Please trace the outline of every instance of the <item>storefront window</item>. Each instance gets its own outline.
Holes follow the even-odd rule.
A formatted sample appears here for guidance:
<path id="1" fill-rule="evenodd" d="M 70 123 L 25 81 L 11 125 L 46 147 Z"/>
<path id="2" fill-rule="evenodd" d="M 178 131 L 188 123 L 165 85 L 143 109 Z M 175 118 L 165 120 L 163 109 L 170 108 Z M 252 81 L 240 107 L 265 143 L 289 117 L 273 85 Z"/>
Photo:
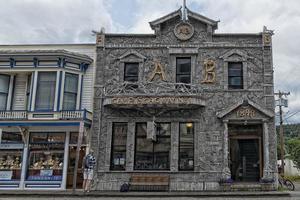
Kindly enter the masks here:
<path id="1" fill-rule="evenodd" d="M 113 123 L 113 129 L 112 144 L 111 163 L 111 170 L 125 170 L 126 160 L 126 155 L 127 127 L 127 123 Z"/>
<path id="2" fill-rule="evenodd" d="M 78 134 L 79 136 L 78 132 L 71 132 L 70 135 L 70 139 L 69 144 L 72 145 L 77 145 L 78 141 Z M 87 145 L 87 135 L 83 134 L 82 141 L 81 140 L 81 145 Z"/>
<path id="3" fill-rule="evenodd" d="M 1 136 L 2 135 L 1 139 L 0 148 L 0 181 L 20 181 L 22 162 L 23 148 L 23 144 L 21 134 L 17 133 L 2 132 Z"/>
<path id="4" fill-rule="evenodd" d="M 180 123 L 180 131 L 179 150 L 179 170 L 193 170 L 194 168 L 194 127 L 193 123 Z"/>
<path id="5" fill-rule="evenodd" d="M 136 123 L 136 137 L 135 160 L 135 170 L 168 170 L 170 167 L 170 141 L 171 129 L 170 123 L 156 123 L 156 135 L 155 140 L 147 138 L 147 123 Z"/>
<path id="6" fill-rule="evenodd" d="M 34 181 L 61 181 L 63 173 L 64 152 L 65 140 L 65 133 L 31 133 L 30 137 L 29 154 L 29 161 L 28 167 L 27 180 Z"/>

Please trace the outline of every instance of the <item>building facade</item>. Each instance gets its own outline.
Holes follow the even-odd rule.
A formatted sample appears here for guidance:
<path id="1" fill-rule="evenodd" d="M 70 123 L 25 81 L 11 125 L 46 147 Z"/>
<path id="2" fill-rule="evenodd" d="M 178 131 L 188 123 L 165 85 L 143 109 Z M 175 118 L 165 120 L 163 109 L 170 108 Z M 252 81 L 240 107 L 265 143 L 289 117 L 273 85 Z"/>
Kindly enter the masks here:
<path id="1" fill-rule="evenodd" d="M 0 147 L 0 190 L 16 189 L 29 190 L 33 189 L 54 190 L 62 190 L 72 187 L 76 157 L 76 151 L 79 156 L 79 164 L 85 153 L 89 139 L 89 134 L 92 121 L 94 66 L 95 45 L 72 45 L 0 45 Z M 83 174 L 79 169 L 77 181 L 79 185 Z"/>
<path id="2" fill-rule="evenodd" d="M 97 34 L 96 51 L 96 70 L 93 119 L 91 146 L 96 151 L 98 163 L 96 184 L 94 189 L 104 191 L 118 191 L 123 183 L 129 183 L 133 175 L 169 175 L 169 191 L 197 191 L 222 189 L 222 183 L 235 182 L 269 183 L 273 190 L 276 185 L 276 142 L 274 114 L 272 50 L 272 32 L 264 28 L 263 32 L 255 34 L 214 33 L 218 26 L 218 22 L 183 8 L 149 23 L 155 34 L 108 34 L 103 31 Z"/>

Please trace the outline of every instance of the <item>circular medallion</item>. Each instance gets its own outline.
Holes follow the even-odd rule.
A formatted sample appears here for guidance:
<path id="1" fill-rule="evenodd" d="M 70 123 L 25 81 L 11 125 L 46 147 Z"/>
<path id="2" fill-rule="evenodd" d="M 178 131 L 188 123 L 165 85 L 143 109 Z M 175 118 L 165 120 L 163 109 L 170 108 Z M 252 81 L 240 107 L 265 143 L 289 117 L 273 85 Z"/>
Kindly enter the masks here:
<path id="1" fill-rule="evenodd" d="M 187 40 L 191 38 L 193 36 L 194 32 L 194 27 L 190 24 L 186 22 L 182 22 L 180 23 L 175 26 L 174 32 L 176 37 L 181 40 Z"/>

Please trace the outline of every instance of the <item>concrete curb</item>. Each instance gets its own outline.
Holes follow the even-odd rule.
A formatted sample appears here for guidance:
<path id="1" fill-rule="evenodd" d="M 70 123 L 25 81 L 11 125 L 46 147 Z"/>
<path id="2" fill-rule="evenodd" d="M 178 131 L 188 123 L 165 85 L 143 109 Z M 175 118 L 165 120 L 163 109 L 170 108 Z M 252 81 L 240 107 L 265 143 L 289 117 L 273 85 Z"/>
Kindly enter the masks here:
<path id="1" fill-rule="evenodd" d="M 118 192 L 96 192 L 84 193 L 81 191 L 77 191 L 73 194 L 71 191 L 57 192 L 52 192 L 46 191 L 48 192 L 34 191 L 0 191 L 0 196 L 3 197 L 50 197 L 48 196 L 55 197 L 81 197 L 85 196 L 92 197 L 259 197 L 289 197 L 292 195 L 288 192 L 275 192 L 277 191 L 269 192 L 128 192 L 124 193 Z"/>

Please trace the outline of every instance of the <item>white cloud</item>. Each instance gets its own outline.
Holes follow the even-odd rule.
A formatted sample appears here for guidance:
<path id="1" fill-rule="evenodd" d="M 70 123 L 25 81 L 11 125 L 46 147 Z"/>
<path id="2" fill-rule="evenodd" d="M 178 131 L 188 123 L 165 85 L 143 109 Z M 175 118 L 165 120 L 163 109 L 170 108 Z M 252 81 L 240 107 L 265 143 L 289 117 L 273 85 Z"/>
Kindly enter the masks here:
<path id="1" fill-rule="evenodd" d="M 104 3 L 104 0 L 33 0 L 8 0 L 10 1 L 0 0 L 0 22 L 1 26 L 0 33 L 0 41 L 2 44 L 19 43 L 60 43 L 83 42 L 94 42 L 94 37 L 91 36 L 91 29 L 100 30 L 100 26 L 104 26 L 108 30 L 114 30 L 114 25 L 110 16 L 105 7 L 109 2 Z"/>

